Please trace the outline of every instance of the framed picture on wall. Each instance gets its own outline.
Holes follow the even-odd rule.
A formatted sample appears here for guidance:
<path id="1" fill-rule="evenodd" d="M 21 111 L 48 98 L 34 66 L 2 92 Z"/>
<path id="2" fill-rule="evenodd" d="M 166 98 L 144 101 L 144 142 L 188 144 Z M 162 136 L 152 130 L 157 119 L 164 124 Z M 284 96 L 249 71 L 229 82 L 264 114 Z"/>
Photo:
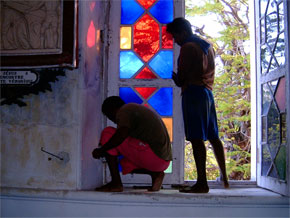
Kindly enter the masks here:
<path id="1" fill-rule="evenodd" d="M 43 0 L 27 1 L 17 0 L 13 1 L 7 0 L 1 0 L 1 45 L 0 49 L 1 59 L 1 69 L 14 69 L 52 67 L 66 67 L 73 68 L 77 67 L 78 62 L 77 57 L 77 0 L 55 0 L 51 1 Z"/>

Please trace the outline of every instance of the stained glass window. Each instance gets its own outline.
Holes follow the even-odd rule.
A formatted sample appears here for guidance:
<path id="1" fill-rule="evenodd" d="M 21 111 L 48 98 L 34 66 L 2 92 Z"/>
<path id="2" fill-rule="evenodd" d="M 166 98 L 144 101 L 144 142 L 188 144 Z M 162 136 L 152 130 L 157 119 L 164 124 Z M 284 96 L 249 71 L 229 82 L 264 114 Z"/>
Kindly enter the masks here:
<path id="1" fill-rule="evenodd" d="M 119 96 L 127 103 L 134 102 L 145 106 L 158 113 L 164 122 L 170 136 L 171 142 L 173 135 L 173 88 L 163 81 L 171 79 L 171 75 L 173 70 L 173 40 L 170 34 L 166 34 L 166 24 L 173 20 L 173 0 L 121 0 L 120 45 L 120 56 L 119 79 L 123 81 L 119 86 Z M 172 170 L 172 164 L 166 172 L 171 174 Z M 142 85 L 136 85 L 142 81 Z M 125 81 L 126 85 L 123 85 Z"/>

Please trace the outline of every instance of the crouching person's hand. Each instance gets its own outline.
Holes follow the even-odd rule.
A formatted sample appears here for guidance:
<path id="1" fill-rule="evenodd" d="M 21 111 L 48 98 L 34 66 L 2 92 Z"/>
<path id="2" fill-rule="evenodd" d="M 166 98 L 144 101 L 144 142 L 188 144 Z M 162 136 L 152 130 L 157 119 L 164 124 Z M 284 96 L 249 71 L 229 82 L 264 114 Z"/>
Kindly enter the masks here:
<path id="1" fill-rule="evenodd" d="M 103 152 L 101 148 L 97 148 L 93 150 L 92 154 L 93 158 L 98 159 L 105 156 L 105 152 Z"/>

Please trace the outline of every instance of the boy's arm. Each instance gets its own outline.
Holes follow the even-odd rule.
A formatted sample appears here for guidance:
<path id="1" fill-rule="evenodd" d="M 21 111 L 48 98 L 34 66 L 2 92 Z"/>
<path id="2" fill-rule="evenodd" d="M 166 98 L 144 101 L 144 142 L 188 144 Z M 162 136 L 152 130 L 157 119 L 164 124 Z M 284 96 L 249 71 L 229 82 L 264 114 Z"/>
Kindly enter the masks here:
<path id="1" fill-rule="evenodd" d="M 129 135 L 129 128 L 127 127 L 118 127 L 114 135 L 110 138 L 108 142 L 103 145 L 102 147 L 94 149 L 94 150 L 92 153 L 93 157 L 97 159 L 98 159 L 101 157 L 105 156 L 106 152 L 107 151 L 120 145 Z"/>

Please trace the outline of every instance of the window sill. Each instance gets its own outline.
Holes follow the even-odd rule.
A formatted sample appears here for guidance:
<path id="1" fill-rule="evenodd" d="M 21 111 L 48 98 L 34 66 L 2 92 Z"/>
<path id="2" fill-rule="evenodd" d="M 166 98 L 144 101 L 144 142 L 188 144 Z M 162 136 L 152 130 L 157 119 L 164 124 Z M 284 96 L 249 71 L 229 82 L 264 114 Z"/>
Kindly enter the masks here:
<path id="1" fill-rule="evenodd" d="M 53 217 L 72 216 L 77 216 L 81 217 L 90 216 L 133 217 L 144 216 L 149 217 L 153 216 L 164 217 L 180 217 L 184 216 L 197 217 L 206 216 L 217 217 L 233 217 L 237 216 L 250 217 L 258 216 L 263 217 L 289 217 L 289 198 L 261 188 L 232 188 L 228 189 L 212 188 L 208 194 L 195 194 L 181 193 L 175 189 L 163 189 L 158 192 L 149 192 L 145 189 L 135 189 L 126 187 L 123 193 L 108 193 L 89 191 L 48 190 L 9 188 L 2 188 L 1 193 L 2 216 L 15 216 L 24 215 L 29 217 L 36 216 L 40 217 L 44 215 Z"/>

